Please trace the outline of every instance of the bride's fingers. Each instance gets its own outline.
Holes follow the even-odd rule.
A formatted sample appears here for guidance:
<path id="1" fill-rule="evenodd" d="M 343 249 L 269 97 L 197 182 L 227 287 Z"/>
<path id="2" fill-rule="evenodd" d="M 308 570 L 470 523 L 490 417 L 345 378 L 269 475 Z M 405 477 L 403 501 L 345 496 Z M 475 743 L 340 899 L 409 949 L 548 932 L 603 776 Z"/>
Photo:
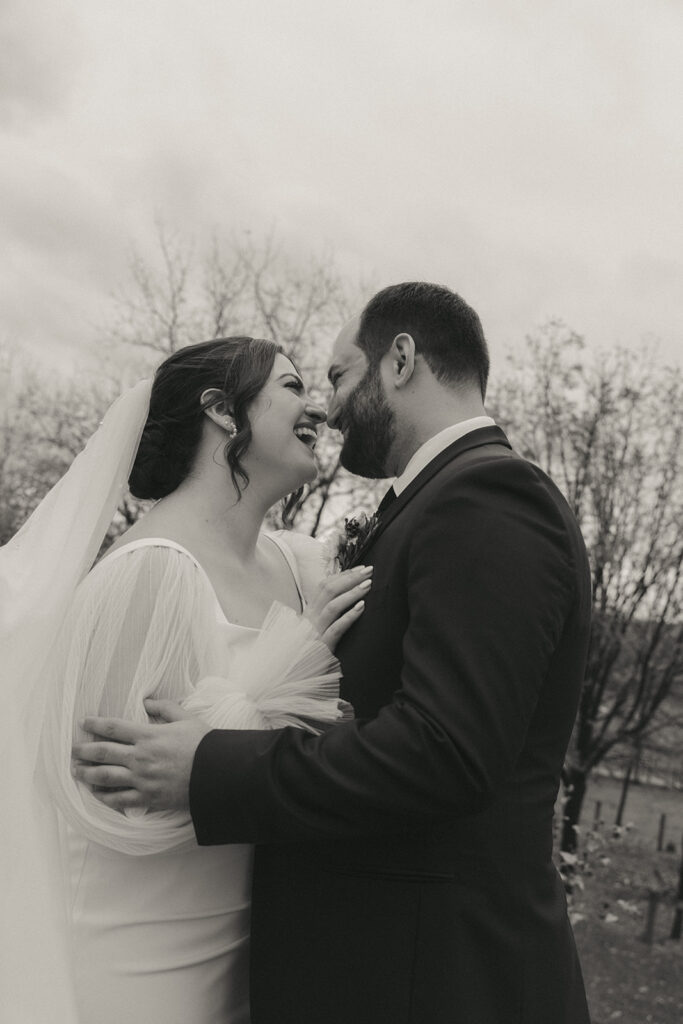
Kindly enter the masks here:
<path id="1" fill-rule="evenodd" d="M 74 764 L 73 769 L 73 774 L 75 778 L 91 787 L 102 787 L 108 789 L 119 789 L 131 786 L 131 772 L 127 768 L 109 765 L 89 766 Z"/>
<path id="2" fill-rule="evenodd" d="M 372 578 L 373 566 L 360 566 L 353 569 L 329 576 L 320 583 L 312 600 L 309 604 L 316 614 L 321 612 L 335 599 L 353 589 L 362 582 Z"/>
<path id="3" fill-rule="evenodd" d="M 322 638 L 332 652 L 334 651 L 338 642 L 344 634 L 362 614 L 366 603 L 360 599 L 355 605 L 344 614 L 339 617 L 324 633 Z"/>
<path id="4" fill-rule="evenodd" d="M 356 588 L 359 583 L 370 580 L 372 577 L 374 567 L 362 565 L 339 573 L 331 576 L 326 579 L 322 585 L 321 588 L 325 596 L 325 602 L 329 603 L 330 600 L 351 590 Z"/>
<path id="5" fill-rule="evenodd" d="M 119 743 L 110 743 L 99 741 L 76 743 L 71 750 L 73 758 L 85 762 L 130 767 L 131 760 L 134 755 L 134 747 Z"/>
<path id="6" fill-rule="evenodd" d="M 133 744 L 148 735 L 151 727 L 147 725 L 136 724 L 122 719 L 97 717 L 87 717 L 80 723 L 83 731 L 121 743 Z"/>
<path id="7" fill-rule="evenodd" d="M 329 628 L 339 621 L 361 601 L 365 598 L 371 587 L 371 580 L 367 579 L 331 600 L 319 616 L 320 625 L 323 633 L 327 632 Z"/>

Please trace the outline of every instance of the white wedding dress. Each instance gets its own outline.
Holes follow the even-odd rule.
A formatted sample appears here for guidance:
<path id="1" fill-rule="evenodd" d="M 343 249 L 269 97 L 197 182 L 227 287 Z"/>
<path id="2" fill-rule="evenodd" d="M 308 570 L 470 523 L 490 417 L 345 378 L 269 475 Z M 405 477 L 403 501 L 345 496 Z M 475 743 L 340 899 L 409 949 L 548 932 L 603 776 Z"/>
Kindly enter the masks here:
<path id="1" fill-rule="evenodd" d="M 243 1024 L 248 1023 L 248 957 L 251 848 L 246 846 L 198 847 L 189 818 L 175 813 L 121 814 L 100 803 L 86 787 L 73 781 L 69 769 L 71 741 L 84 736 L 77 723 L 88 713 L 146 722 L 143 700 L 150 695 L 180 701 L 218 727 L 257 728 L 332 723 L 344 715 L 338 698 L 339 665 L 302 616 L 275 604 L 260 631 L 227 622 L 206 573 L 186 550 L 167 540 L 143 539 L 123 546 L 97 564 L 77 588 L 55 651 L 43 743 L 43 765 L 49 795 L 58 810 L 77 1012 L 80 1024 Z M 289 563 L 302 601 L 324 572 L 320 545 L 308 537 L 269 535 Z"/>

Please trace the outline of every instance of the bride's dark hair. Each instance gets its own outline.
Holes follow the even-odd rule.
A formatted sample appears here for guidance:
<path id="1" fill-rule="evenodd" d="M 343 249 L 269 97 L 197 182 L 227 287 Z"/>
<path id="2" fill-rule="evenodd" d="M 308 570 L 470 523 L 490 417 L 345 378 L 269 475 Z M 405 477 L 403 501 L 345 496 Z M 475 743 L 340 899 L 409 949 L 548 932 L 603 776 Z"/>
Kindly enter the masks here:
<path id="1" fill-rule="evenodd" d="M 129 480 L 130 492 L 139 499 L 160 499 L 175 490 L 190 473 L 206 421 L 204 409 L 225 404 L 235 424 L 236 434 L 225 443 L 224 456 L 238 495 L 249 484 L 249 477 L 240 460 L 249 447 L 252 435 L 247 409 L 269 379 L 277 355 L 283 353 L 282 348 L 271 341 L 240 336 L 211 340 L 182 348 L 171 355 L 157 368 L 152 386 L 149 411 Z M 301 497 L 301 489 L 286 501 L 284 516 L 286 522 Z M 202 405 L 201 396 L 209 388 L 222 392 L 212 401 Z"/>

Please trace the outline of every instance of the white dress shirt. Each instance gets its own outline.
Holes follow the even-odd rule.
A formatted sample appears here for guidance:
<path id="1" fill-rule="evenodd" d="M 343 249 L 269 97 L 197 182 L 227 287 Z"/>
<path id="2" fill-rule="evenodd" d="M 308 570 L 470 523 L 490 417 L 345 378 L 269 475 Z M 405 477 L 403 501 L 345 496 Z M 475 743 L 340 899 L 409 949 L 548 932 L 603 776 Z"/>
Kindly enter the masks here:
<path id="1" fill-rule="evenodd" d="M 393 483 L 394 492 L 399 495 L 418 474 L 439 454 L 455 441 L 472 431 L 486 427 L 495 426 L 495 422 L 490 416 L 477 416 L 454 424 L 440 431 L 421 445 L 408 462 L 403 472 Z"/>

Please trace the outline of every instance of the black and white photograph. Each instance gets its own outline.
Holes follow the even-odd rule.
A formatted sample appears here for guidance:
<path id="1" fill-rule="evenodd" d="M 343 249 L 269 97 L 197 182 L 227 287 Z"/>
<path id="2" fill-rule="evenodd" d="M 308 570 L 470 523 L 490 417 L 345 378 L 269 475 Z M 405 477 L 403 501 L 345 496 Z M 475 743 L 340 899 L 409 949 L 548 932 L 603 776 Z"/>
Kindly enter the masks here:
<path id="1" fill-rule="evenodd" d="M 307 0 L 59 0 L 52 4 L 0 2 L 0 1021 L 14 1024 L 679 1024 L 683 1016 L 683 526 L 683 116 L 683 5 L 675 1 L 403 0 L 323 4 Z"/>

